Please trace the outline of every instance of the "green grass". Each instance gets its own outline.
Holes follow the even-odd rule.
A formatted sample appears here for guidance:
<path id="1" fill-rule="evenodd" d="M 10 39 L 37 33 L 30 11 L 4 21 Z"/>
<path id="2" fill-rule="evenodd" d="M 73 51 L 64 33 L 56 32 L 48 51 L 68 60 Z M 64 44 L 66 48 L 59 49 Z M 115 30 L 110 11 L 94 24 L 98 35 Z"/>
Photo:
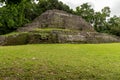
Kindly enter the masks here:
<path id="1" fill-rule="evenodd" d="M 69 29 L 65 29 L 55 28 L 36 28 L 35 31 L 50 31 L 54 30 L 63 31 L 71 31 Z"/>
<path id="2" fill-rule="evenodd" d="M 33 45 L 13 46 L 6 46 L 0 47 L 0 80 L 120 80 L 120 45 L 119 43 L 116 43 L 112 44 L 37 44 Z"/>
<path id="3" fill-rule="evenodd" d="M 8 37 L 9 36 L 22 34 L 24 33 L 25 34 L 26 33 L 27 35 L 27 32 L 13 32 L 6 34 L 0 36 L 3 36 Z"/>

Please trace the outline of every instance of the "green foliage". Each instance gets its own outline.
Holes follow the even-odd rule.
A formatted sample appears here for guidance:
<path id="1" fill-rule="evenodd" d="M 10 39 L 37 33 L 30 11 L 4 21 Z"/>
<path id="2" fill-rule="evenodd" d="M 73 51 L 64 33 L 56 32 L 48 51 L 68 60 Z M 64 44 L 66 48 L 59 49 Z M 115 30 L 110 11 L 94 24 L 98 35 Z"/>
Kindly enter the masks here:
<path id="1" fill-rule="evenodd" d="M 9 32 L 10 30 L 14 30 L 18 27 L 22 25 L 20 25 L 20 20 L 21 20 L 19 16 L 19 12 L 21 11 L 18 11 L 18 7 L 19 8 L 17 5 L 14 5 L 10 6 L 6 6 L 0 16 L 1 16 L 0 21 L 2 25 L 0 26 L 6 30 L 4 30 L 3 31 L 0 27 L 0 34 L 7 33 L 6 32 L 7 29 Z M 2 33 L 2 32 L 3 32 L 4 33 Z"/>
<path id="2" fill-rule="evenodd" d="M 105 18 L 101 12 L 96 12 L 94 16 L 94 25 L 93 25 L 96 31 L 101 32 L 105 30 L 105 28 L 106 24 L 105 26 L 106 20 L 106 16 Z"/>
<path id="3" fill-rule="evenodd" d="M 92 24 L 93 23 L 94 15 L 94 9 L 91 7 L 92 6 L 87 3 L 85 3 L 77 7 L 76 8 L 76 14 L 80 16 L 86 20 L 88 22 Z"/>
<path id="4" fill-rule="evenodd" d="M 109 7 L 104 7 L 101 12 L 102 12 L 102 14 L 105 18 L 110 16 L 110 12 L 111 12 Z"/>
<path id="5" fill-rule="evenodd" d="M 31 0 L 0 0 L 0 2 L 5 3 L 6 5 L 14 5 L 14 4 L 20 4 L 21 2 L 27 1 L 27 2 L 30 2 Z M 33 0 L 32 1 L 33 1 Z"/>
<path id="6" fill-rule="evenodd" d="M 50 10 L 55 9 L 66 11 L 70 13 L 73 13 L 73 10 L 69 8 L 69 6 L 65 4 L 64 5 L 61 1 L 55 0 L 39 0 L 39 4 L 38 2 L 37 7 L 38 14 L 45 12 L 46 10 Z"/>
<path id="7" fill-rule="evenodd" d="M 30 6 L 33 4 L 31 2 L 27 2 L 26 0 L 22 1 L 21 3 L 17 4 L 12 4 L 10 5 L 8 4 L 0 9 L 1 13 L 0 11 L 0 23 L 1 21 L 0 25 L 1 23 L 0 28 L 0 34 L 2 34 L 10 32 L 18 28 L 19 27 L 20 27 L 27 23 L 31 21 L 31 19 L 32 18 L 28 17 L 28 13 L 30 13 L 29 17 L 30 15 L 31 17 L 34 11 L 32 10 L 31 12 L 31 8 L 34 6 Z"/>
<path id="8" fill-rule="evenodd" d="M 120 17 L 114 16 L 110 18 L 108 22 L 109 23 L 108 27 L 108 31 L 112 34 L 119 36 L 120 36 Z"/>
<path id="9" fill-rule="evenodd" d="M 16 4 L 21 2 L 21 0 L 0 0 L 0 2 L 7 4 Z"/>

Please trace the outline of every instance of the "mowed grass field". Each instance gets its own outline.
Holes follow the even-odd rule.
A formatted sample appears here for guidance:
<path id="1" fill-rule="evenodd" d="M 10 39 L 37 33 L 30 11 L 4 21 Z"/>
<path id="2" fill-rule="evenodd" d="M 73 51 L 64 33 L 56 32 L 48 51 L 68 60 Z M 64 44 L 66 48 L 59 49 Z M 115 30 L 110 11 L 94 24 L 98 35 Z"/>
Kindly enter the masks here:
<path id="1" fill-rule="evenodd" d="M 120 43 L 114 43 L 112 44 L 36 44 L 32 45 L 12 46 L 1 46 L 0 49 L 0 80 L 120 80 Z"/>

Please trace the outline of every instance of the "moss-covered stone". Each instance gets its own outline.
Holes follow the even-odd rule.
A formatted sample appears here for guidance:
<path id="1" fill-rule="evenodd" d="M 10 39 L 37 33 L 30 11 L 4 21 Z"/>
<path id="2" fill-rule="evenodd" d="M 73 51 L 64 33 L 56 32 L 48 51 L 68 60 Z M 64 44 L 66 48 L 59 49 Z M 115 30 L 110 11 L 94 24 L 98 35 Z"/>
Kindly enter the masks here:
<path id="1" fill-rule="evenodd" d="M 12 34 L 1 36 L 4 37 L 4 41 L 2 41 L 1 45 L 18 45 L 27 44 L 28 42 L 28 34 L 26 33 L 19 33 L 15 34 Z"/>
<path id="2" fill-rule="evenodd" d="M 28 32 L 16 33 L 12 33 L 4 35 L 3 34 L 0 38 L 0 45 L 15 45 L 30 44 L 46 43 L 101 43 L 116 42 L 120 42 L 120 41 L 119 37 L 118 37 L 111 35 L 101 33 L 93 32 L 72 31 L 67 29 L 60 29 L 50 28 L 52 29 L 48 28 L 50 29 L 39 29 Z"/>

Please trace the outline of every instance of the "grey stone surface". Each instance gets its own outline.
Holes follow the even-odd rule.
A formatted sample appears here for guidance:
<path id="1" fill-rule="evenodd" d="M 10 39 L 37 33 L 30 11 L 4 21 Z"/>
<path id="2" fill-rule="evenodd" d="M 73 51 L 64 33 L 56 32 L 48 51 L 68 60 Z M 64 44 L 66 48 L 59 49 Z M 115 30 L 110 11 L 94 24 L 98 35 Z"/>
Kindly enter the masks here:
<path id="1" fill-rule="evenodd" d="M 54 28 L 69 29 L 73 30 L 86 31 L 94 31 L 93 27 L 83 19 L 79 16 L 74 15 L 67 13 L 63 11 L 57 10 L 49 10 L 47 11 L 35 19 L 32 23 L 28 24 L 27 24 L 23 27 L 18 29 L 18 31 L 30 31 L 36 28 Z"/>

